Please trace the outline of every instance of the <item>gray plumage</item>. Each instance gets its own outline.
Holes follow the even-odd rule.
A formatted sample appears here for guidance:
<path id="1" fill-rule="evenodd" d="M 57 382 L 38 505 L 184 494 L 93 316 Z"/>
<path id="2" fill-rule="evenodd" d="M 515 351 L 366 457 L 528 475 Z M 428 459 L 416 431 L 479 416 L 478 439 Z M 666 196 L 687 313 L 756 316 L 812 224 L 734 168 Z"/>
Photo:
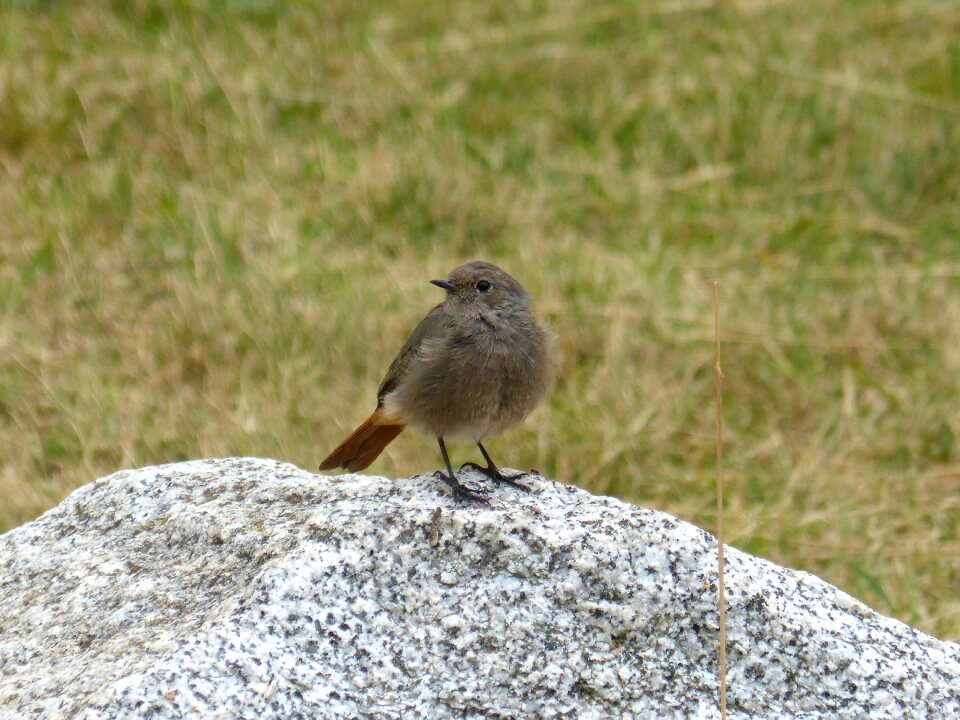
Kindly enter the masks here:
<path id="1" fill-rule="evenodd" d="M 454 269 L 447 280 L 430 281 L 446 291 L 446 299 L 431 310 L 417 326 L 389 368 L 379 388 L 377 410 L 326 458 L 319 468 L 344 467 L 352 471 L 366 467 L 407 424 L 437 438 L 450 476 L 443 476 L 459 495 L 481 500 L 487 497 L 460 484 L 452 471 L 443 438 L 471 440 L 477 443 L 488 464 L 483 470 L 494 480 L 515 483 L 499 472 L 481 442 L 519 423 L 537 406 L 549 388 L 552 373 L 549 336 L 533 315 L 529 297 L 520 284 L 504 271 L 489 262 L 474 261 Z"/>
<path id="2" fill-rule="evenodd" d="M 520 422 L 535 408 L 549 387 L 551 373 L 548 336 L 531 311 L 529 296 L 511 276 L 490 263 L 475 260 L 452 271 L 444 286 L 448 296 L 422 320 L 392 364 L 378 392 L 378 401 L 390 415 L 400 416 L 406 423 L 437 437 L 481 441 Z"/>

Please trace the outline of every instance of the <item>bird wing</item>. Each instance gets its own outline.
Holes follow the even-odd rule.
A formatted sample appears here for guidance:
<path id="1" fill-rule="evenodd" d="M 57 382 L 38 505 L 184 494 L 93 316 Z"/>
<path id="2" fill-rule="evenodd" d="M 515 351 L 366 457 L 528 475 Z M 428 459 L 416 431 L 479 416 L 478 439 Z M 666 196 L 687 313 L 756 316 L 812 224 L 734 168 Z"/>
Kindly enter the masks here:
<path id="1" fill-rule="evenodd" d="M 382 406 L 384 397 L 399 386 L 406 374 L 412 361 L 419 355 L 424 341 L 440 338 L 445 324 L 445 316 L 442 303 L 432 309 L 413 331 L 405 344 L 391 364 L 377 391 L 378 406 Z"/>

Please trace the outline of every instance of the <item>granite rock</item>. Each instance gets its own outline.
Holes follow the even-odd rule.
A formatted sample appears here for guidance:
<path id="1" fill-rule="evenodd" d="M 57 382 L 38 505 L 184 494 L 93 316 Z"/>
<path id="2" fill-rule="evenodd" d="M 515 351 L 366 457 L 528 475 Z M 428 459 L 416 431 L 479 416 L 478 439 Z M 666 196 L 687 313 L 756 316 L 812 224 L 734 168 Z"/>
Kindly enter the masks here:
<path id="1" fill-rule="evenodd" d="M 456 503 L 443 483 L 428 475 L 399 480 L 353 475 L 325 477 L 271 460 L 237 458 L 189 462 L 120 472 L 78 489 L 55 509 L 0 538 L 0 718 L 717 718 L 716 547 L 712 535 L 672 517 L 538 477 L 528 478 L 529 494 L 507 486 L 492 488 L 492 504 Z M 935 639 L 876 612 L 817 578 L 729 549 L 727 559 L 730 718 L 960 718 L 960 646 Z M 481 486 L 481 475 L 464 476 Z"/>

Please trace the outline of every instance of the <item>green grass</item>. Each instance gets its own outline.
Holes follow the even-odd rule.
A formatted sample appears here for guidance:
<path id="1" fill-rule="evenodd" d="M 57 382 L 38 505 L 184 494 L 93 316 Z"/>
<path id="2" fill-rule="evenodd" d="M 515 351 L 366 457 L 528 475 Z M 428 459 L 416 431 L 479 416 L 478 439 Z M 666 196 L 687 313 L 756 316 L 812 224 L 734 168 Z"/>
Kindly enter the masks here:
<path id="1" fill-rule="evenodd" d="M 683 2 L 376 3 L 74 2 L 0 2 L 0 497 L 0 528 L 26 522 L 81 484 L 123 467 L 207 456 L 250 454 L 289 460 L 309 469 L 373 408 L 376 385 L 407 333 L 439 296 L 426 281 L 473 257 L 500 263 L 528 287 L 557 336 L 563 364 L 551 399 L 526 424 L 488 445 L 497 460 L 673 513 L 710 528 L 714 520 L 712 280 L 721 281 L 724 345 L 728 539 L 741 548 L 820 575 L 877 608 L 942 637 L 960 639 L 960 138 L 960 17 L 947 2 Z M 401 477 L 440 466 L 434 441 L 408 433 L 395 442 L 371 471 Z M 454 446 L 454 460 L 476 459 L 472 448 Z"/>

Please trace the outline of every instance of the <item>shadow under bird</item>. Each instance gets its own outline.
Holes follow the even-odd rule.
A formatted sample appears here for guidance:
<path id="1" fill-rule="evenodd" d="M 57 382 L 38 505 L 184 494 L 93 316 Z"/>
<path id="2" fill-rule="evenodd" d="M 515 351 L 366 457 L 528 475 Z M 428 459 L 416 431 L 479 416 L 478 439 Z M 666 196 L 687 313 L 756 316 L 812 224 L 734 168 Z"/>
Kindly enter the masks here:
<path id="1" fill-rule="evenodd" d="M 453 490 L 457 497 L 485 501 L 488 496 L 459 482 L 452 468 L 444 439 L 470 440 L 476 443 L 488 466 L 466 463 L 462 466 L 479 470 L 496 482 L 506 482 L 524 489 L 513 477 L 502 475 L 481 442 L 519 423 L 537 406 L 548 390 L 551 381 L 550 338 L 532 312 L 529 297 L 519 282 L 493 264 L 474 260 L 453 270 L 447 279 L 429 281 L 447 292 L 444 301 L 432 309 L 415 329 L 390 366 L 377 392 L 377 409 L 320 463 L 320 471 L 341 467 L 351 472 L 362 470 L 372 463 L 388 444 L 409 425 L 436 438 L 448 472 L 436 472 Z"/>

